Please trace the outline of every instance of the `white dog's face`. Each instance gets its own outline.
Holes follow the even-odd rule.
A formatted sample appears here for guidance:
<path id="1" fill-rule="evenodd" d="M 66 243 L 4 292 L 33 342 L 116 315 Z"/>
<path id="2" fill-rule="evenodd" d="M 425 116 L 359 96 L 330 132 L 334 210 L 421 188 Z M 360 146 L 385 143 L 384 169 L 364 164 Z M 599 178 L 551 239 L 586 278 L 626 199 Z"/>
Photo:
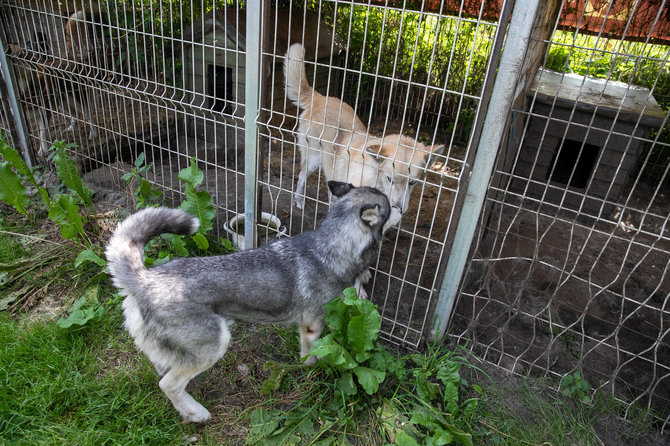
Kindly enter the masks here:
<path id="1" fill-rule="evenodd" d="M 424 181 L 427 167 L 433 161 L 432 156 L 442 153 L 445 145 L 434 145 L 429 147 L 406 136 L 394 135 L 384 139 L 384 143 L 380 146 L 368 147 L 368 152 L 376 156 L 380 164 L 379 172 L 377 178 L 377 188 L 384 192 L 389 199 L 391 206 L 403 214 L 407 211 L 410 203 L 410 197 L 414 188 L 419 182 Z"/>

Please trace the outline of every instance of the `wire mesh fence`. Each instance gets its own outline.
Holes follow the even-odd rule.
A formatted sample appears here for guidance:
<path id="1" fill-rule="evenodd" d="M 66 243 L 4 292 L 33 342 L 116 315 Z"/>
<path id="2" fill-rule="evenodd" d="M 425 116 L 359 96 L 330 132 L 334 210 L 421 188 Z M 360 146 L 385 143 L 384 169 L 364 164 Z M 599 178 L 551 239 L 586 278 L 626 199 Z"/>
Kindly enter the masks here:
<path id="1" fill-rule="evenodd" d="M 262 12 L 239 3 L 220 1 L 159 1 L 17 2 L 0 0 L 0 22 L 29 131 L 27 141 L 40 162 L 53 139 L 70 140 L 85 179 L 106 204 L 133 206 L 132 195 L 118 192 L 130 188 L 121 178 L 143 154 L 149 181 L 163 189 L 167 204 L 180 202 L 183 189 L 177 175 L 193 158 L 204 172 L 203 187 L 211 194 L 218 211 L 216 232 L 231 239 L 240 236 L 226 224 L 245 211 L 245 180 L 251 172 L 249 150 L 258 157 L 256 209 L 280 222 L 260 228 L 258 244 L 313 228 L 324 217 L 329 201 L 322 171 L 307 178 L 303 209 L 294 206 L 301 154 L 295 143 L 300 110 L 286 98 L 283 65 L 289 44 L 301 42 L 305 49 L 305 70 L 309 84 L 322 94 L 342 99 L 359 116 L 368 136 L 389 139 L 402 134 L 412 142 L 403 149 L 413 153 L 444 144 L 444 152 L 427 166 L 425 179 L 418 181 L 400 225 L 387 231 L 367 292 L 382 313 L 382 337 L 399 345 L 417 349 L 433 324 L 433 312 L 457 217 L 474 151 L 507 23 L 502 19 L 510 4 L 434 2 L 275 2 Z M 667 415 L 670 398 L 669 298 L 670 234 L 668 229 L 670 141 L 666 123 L 670 97 L 666 17 L 640 0 L 624 15 L 617 7 L 593 9 L 590 2 L 561 4 L 551 37 L 534 42 L 548 46 L 543 68 L 520 85 L 520 97 L 510 108 L 509 130 L 502 144 L 450 329 L 451 337 L 468 342 L 485 360 L 518 373 L 538 373 L 561 378 L 580 370 L 595 388 L 606 388 L 626 402 L 636 401 Z M 258 85 L 248 84 L 249 52 L 254 47 L 262 54 Z M 257 111 L 258 143 L 250 147 L 244 118 Z M 251 15 L 263 15 L 260 40 L 246 27 Z M 246 100 L 249 88 L 260 92 L 260 107 Z M 3 109 L 0 126 L 8 130 L 10 115 Z M 644 10 L 650 19 L 640 20 L 636 10 Z"/>
<path id="2" fill-rule="evenodd" d="M 151 167 L 146 178 L 164 189 L 167 202 L 178 202 L 182 191 L 177 175 L 194 158 L 206 175 L 202 186 L 211 193 L 219 212 L 217 228 L 221 236 L 239 237 L 225 233 L 224 224 L 245 211 L 245 125 L 247 89 L 258 88 L 262 95 L 258 118 L 258 211 L 277 218 L 290 235 L 315 227 L 329 209 L 323 173 L 312 175 L 307 182 L 305 207 L 299 210 L 293 205 L 300 159 L 295 140 L 299 110 L 285 97 L 283 59 L 290 44 L 301 41 L 306 51 L 305 66 L 310 83 L 322 94 L 342 98 L 361 117 L 370 136 L 406 135 L 411 142 L 403 149 L 415 153 L 426 147 L 445 145 L 443 156 L 432 159 L 426 179 L 417 185 L 401 225 L 388 231 L 367 293 L 381 308 L 384 338 L 400 345 L 417 348 L 428 326 L 439 284 L 438 280 L 460 172 L 477 111 L 497 24 L 477 16 L 457 17 L 441 12 L 439 6 L 409 8 L 347 2 L 269 4 L 263 23 L 262 41 L 254 41 L 247 29 L 247 14 L 261 14 L 234 3 L 202 1 L 71 2 L 65 5 L 49 0 L 30 2 L 1 2 L 4 37 L 11 46 L 8 56 L 17 74 L 30 84 L 20 96 L 20 105 L 27 112 L 30 146 L 42 156 L 54 138 L 76 142 L 74 152 L 91 187 L 109 192 L 99 195 L 124 200 L 116 191 L 129 188 L 120 180 L 142 153 Z M 248 49 L 256 45 L 262 49 L 260 85 L 247 85 Z M 257 243 L 266 243 L 278 233 L 265 227 Z"/>
<path id="3" fill-rule="evenodd" d="M 668 24 L 662 4 L 650 9 L 650 2 L 635 1 L 624 15 L 611 3 L 603 2 L 602 8 L 566 2 L 556 18 L 551 38 L 543 42 L 549 46 L 542 69 L 522 87 L 521 96 L 513 106 L 509 136 L 500 152 L 455 312 L 451 329 L 455 337 L 469 342 L 483 358 L 515 373 L 551 376 L 560 384 L 566 376 L 581 373 L 596 391 L 604 388 L 626 403 L 635 402 L 656 412 L 666 429 L 670 410 L 670 280 L 669 175 L 668 92 L 669 86 L 667 33 L 657 33 Z M 634 11 L 646 12 L 648 20 L 641 21 Z M 573 27 L 567 31 L 562 27 L 567 21 Z"/>

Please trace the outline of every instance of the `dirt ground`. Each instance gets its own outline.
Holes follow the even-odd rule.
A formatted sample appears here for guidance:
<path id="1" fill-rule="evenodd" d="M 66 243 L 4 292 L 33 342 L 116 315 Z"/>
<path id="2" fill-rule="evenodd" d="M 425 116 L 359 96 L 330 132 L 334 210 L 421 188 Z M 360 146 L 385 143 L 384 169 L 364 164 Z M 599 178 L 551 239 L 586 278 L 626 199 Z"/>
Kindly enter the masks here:
<path id="1" fill-rule="evenodd" d="M 657 235 L 653 235 L 652 219 L 645 224 L 630 217 L 626 226 L 588 220 L 581 221 L 545 216 L 532 209 L 520 209 L 514 204 L 493 209 L 485 237 L 479 243 L 474 260 L 469 269 L 453 323 L 454 331 L 474 340 L 475 350 L 488 360 L 521 374 L 562 376 L 580 370 L 592 386 L 605 388 L 626 401 L 635 399 L 654 408 L 664 418 L 670 412 L 670 333 L 666 330 L 670 319 L 667 308 L 670 291 L 670 254 L 666 228 L 657 228 Z M 659 196 L 659 203 L 665 206 L 665 196 Z"/>

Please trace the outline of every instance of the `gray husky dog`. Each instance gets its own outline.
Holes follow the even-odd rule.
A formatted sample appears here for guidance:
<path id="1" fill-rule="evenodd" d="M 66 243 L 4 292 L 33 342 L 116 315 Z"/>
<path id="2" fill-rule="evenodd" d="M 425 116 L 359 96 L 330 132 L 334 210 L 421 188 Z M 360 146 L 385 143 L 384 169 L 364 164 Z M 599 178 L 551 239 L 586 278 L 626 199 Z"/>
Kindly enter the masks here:
<path id="1" fill-rule="evenodd" d="M 266 323 L 299 324 L 301 357 L 306 357 L 323 330 L 323 305 L 340 294 L 376 260 L 384 226 L 391 212 L 388 198 L 377 189 L 330 181 L 327 186 L 337 199 L 319 228 L 254 249 L 223 256 L 178 258 L 158 266 L 146 268 L 144 264 L 143 247 L 151 238 L 162 233 L 186 234 L 195 232 L 199 225 L 197 219 L 181 210 L 165 208 L 150 208 L 137 212 L 118 225 L 107 246 L 106 255 L 113 282 L 126 297 L 123 302 L 125 325 L 138 348 L 146 354 L 162 377 L 159 385 L 186 422 L 203 422 L 211 418 L 210 412 L 193 399 L 185 389 L 190 380 L 212 366 L 224 356 L 231 338 L 228 326 L 233 320 Z M 312 365 L 317 359 L 311 355 L 305 362 Z"/>

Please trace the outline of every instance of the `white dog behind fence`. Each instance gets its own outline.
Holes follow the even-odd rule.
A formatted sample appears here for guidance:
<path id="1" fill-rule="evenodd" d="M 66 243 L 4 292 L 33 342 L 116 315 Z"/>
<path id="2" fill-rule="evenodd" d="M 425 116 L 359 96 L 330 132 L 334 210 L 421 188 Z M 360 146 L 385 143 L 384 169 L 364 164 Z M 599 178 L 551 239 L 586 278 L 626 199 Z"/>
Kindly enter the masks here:
<path id="1" fill-rule="evenodd" d="M 444 145 L 427 146 L 407 136 L 396 134 L 382 139 L 369 135 L 366 127 L 351 106 L 336 98 L 323 96 L 309 85 L 304 67 L 304 47 L 300 44 L 293 44 L 287 52 L 284 68 L 287 98 L 304 110 L 300 115 L 296 139 L 301 155 L 301 168 L 296 188 L 295 205 L 300 209 L 304 207 L 306 178 L 320 167 L 326 180 L 346 181 L 357 186 L 376 187 L 387 195 L 393 208 L 398 212 L 397 219 L 408 210 L 410 194 L 417 183 L 425 178 L 426 170 L 435 156 L 443 153 Z"/>

